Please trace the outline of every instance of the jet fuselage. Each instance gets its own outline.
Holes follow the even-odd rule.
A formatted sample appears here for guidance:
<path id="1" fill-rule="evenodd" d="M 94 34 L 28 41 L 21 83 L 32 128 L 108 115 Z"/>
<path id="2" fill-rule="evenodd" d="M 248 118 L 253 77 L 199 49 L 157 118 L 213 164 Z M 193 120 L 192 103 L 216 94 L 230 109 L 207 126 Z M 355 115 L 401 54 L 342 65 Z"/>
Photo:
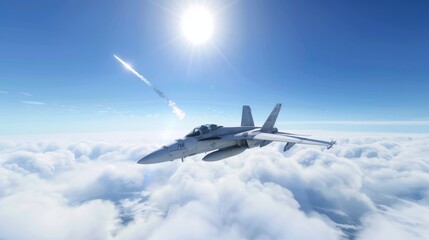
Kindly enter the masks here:
<path id="1" fill-rule="evenodd" d="M 246 148 L 259 146 L 259 144 L 253 144 L 249 145 L 246 140 L 227 140 L 221 139 L 222 136 L 231 135 L 260 129 L 256 127 L 245 127 L 220 127 L 215 130 L 199 136 L 193 136 L 177 139 L 174 144 L 167 145 L 149 154 L 140 160 L 138 163 L 145 164 L 156 163 L 175 160 L 202 153 L 210 152 L 214 150 L 232 147 L 246 147 Z M 255 141 L 262 142 L 257 140 L 251 140 Z"/>
<path id="2" fill-rule="evenodd" d="M 335 141 L 325 141 L 301 137 L 304 135 L 283 132 L 279 132 L 274 126 L 276 120 L 281 108 L 281 104 L 277 104 L 274 108 L 261 128 L 255 127 L 250 107 L 245 105 L 242 111 L 242 119 L 240 127 L 224 127 L 213 124 L 206 124 L 195 128 L 183 138 L 177 140 L 172 144 L 163 147 L 151 153 L 137 162 L 141 164 L 151 164 L 180 159 L 197 154 L 211 152 L 202 158 L 203 161 L 216 161 L 236 155 L 244 151 L 249 148 L 258 147 L 263 147 L 274 141 L 286 143 L 282 151 L 287 151 L 296 144 L 301 144 L 325 146 L 329 149 L 335 144 Z"/>

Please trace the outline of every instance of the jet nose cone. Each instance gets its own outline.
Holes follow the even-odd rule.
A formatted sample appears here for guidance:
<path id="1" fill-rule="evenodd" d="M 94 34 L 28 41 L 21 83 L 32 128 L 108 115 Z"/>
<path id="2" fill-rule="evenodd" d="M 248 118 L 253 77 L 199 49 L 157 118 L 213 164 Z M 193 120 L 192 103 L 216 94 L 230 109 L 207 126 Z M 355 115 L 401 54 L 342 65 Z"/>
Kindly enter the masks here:
<path id="1" fill-rule="evenodd" d="M 158 150 L 151 153 L 139 160 L 137 163 L 142 164 L 151 164 L 163 162 L 169 160 L 167 152 L 163 149 L 162 150 Z"/>

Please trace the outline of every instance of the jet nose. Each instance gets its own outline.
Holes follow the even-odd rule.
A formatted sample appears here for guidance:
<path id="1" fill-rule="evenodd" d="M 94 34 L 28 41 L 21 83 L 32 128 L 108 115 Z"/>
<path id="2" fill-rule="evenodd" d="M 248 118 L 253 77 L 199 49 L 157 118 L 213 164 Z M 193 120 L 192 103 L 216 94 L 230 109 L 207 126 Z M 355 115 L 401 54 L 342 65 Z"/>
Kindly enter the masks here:
<path id="1" fill-rule="evenodd" d="M 151 164 L 163 162 L 168 161 L 170 160 L 168 156 L 168 154 L 165 149 L 161 149 L 153 152 L 144 157 L 137 162 L 140 164 Z"/>

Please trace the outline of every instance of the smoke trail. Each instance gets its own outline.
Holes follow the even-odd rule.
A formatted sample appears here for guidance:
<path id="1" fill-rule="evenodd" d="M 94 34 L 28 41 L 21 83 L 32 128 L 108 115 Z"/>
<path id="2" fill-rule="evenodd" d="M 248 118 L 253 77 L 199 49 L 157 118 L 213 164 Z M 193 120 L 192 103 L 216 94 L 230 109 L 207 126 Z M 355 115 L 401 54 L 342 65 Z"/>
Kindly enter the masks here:
<path id="1" fill-rule="evenodd" d="M 179 108 L 175 102 L 171 100 L 161 91 L 152 85 L 153 84 L 146 79 L 129 65 L 117 56 L 113 54 L 113 56 L 129 70 L 141 80 L 145 83 L 160 97 L 166 101 L 174 114 L 181 120 L 185 117 L 185 112 Z"/>

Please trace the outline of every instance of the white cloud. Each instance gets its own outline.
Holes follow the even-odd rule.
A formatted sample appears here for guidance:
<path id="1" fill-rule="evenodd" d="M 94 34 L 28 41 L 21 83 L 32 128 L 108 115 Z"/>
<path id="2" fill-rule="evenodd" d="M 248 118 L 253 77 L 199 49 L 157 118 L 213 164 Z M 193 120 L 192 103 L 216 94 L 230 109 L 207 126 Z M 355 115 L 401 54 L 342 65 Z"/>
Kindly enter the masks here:
<path id="1" fill-rule="evenodd" d="M 25 96 L 30 97 L 34 96 L 33 95 L 27 92 L 19 92 L 19 94 Z"/>
<path id="2" fill-rule="evenodd" d="M 425 239 L 429 234 L 429 209 L 427 206 L 419 205 L 411 202 L 402 201 L 392 207 L 380 206 L 379 212 L 370 213 L 363 218 L 363 231 L 358 234 L 358 239 L 399 239 L 397 240 L 406 239 Z"/>
<path id="3" fill-rule="evenodd" d="M 314 147 L 296 146 L 284 154 L 281 144 L 272 144 L 263 148 L 251 149 L 238 156 L 222 161 L 210 163 L 201 161 L 202 155 L 187 158 L 183 164 L 179 161 L 143 166 L 135 163 L 142 156 L 164 143 L 149 134 L 144 137 L 137 133 L 133 136 L 117 134 L 105 135 L 101 134 L 92 136 L 55 136 L 0 140 L 0 239 L 113 239 L 232 239 L 334 239 L 347 238 L 370 239 L 379 238 L 422 239 L 429 234 L 429 211 L 429 136 L 399 137 L 395 136 L 377 137 L 356 136 L 338 139 L 338 145 L 329 151 Z"/>
<path id="4" fill-rule="evenodd" d="M 68 205 L 67 200 L 54 193 L 42 193 L 35 191 L 29 191 L 27 192 L 17 192 L 12 195 L 4 197 L 0 199 L 0 237 L 6 239 L 105 239 L 109 238 L 116 225 L 116 221 L 117 211 L 112 203 L 100 200 L 96 200 L 84 203 L 77 206 L 72 206 Z"/>
<path id="5" fill-rule="evenodd" d="M 26 151 L 17 151 L 10 154 L 5 155 L 6 159 L 3 163 L 3 167 L 14 171 L 20 173 L 25 174 L 32 173 L 40 175 L 42 177 L 47 177 L 53 175 L 56 171 L 65 170 L 69 170 L 75 162 L 73 153 L 69 151 L 64 149 L 59 150 L 51 151 L 41 153 L 37 153 Z"/>
<path id="6" fill-rule="evenodd" d="M 32 105 L 46 105 L 46 103 L 38 101 L 21 101 L 22 103 Z"/>

